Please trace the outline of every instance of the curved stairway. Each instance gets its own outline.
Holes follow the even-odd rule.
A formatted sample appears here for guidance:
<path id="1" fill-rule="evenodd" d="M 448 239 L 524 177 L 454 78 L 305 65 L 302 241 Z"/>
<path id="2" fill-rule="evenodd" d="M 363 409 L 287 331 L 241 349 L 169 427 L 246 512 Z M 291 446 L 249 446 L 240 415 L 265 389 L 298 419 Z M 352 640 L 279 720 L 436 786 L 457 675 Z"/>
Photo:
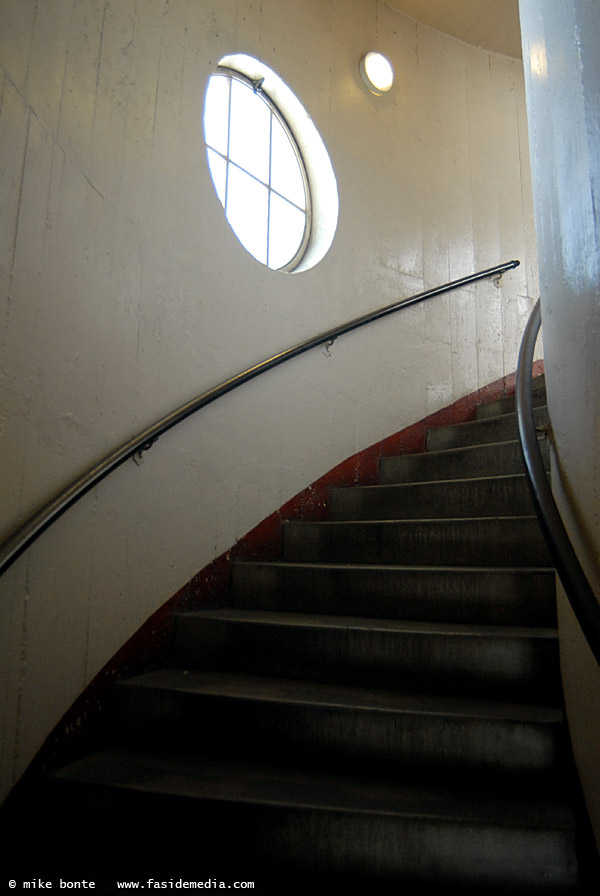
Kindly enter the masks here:
<path id="1" fill-rule="evenodd" d="M 480 407 L 477 421 L 429 432 L 427 453 L 383 460 L 379 486 L 334 489 L 328 522 L 287 522 L 283 560 L 235 564 L 230 607 L 181 614 L 177 619 L 173 666 L 120 682 L 116 722 L 103 749 L 53 774 L 36 806 L 41 825 L 61 830 L 48 852 L 57 870 L 77 856 L 82 868 L 139 878 L 253 880 L 255 891 L 286 893 L 363 881 L 375 892 L 426 886 L 440 891 L 568 893 L 579 889 L 577 829 L 569 802 L 572 774 L 561 699 L 553 570 L 527 493 L 511 398 Z M 535 390 L 540 423 L 546 419 L 543 379 Z"/>

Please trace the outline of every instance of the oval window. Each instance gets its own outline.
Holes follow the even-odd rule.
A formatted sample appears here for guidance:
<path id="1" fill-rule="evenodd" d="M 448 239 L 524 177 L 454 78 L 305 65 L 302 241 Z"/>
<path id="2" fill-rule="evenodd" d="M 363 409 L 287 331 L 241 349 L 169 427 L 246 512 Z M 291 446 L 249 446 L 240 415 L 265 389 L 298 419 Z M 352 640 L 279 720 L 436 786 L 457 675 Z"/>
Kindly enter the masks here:
<path id="1" fill-rule="evenodd" d="M 337 220 L 337 190 L 330 163 L 324 166 L 322 160 L 324 148 L 310 120 L 291 92 L 270 69 L 250 57 L 238 56 L 224 59 L 209 80 L 205 98 L 204 127 L 209 168 L 218 197 L 224 209 L 227 220 L 240 242 L 253 257 L 271 269 L 288 272 L 312 266 L 324 255 L 332 240 Z M 313 209 L 310 184 L 315 180 L 329 183 L 324 192 L 331 195 L 331 179 L 334 185 L 334 225 L 327 227 L 327 218 L 331 219 L 331 201 L 321 200 L 317 208 L 329 207 L 329 215 L 325 214 L 319 228 L 313 229 Z M 304 149 L 312 162 L 307 166 L 295 136 L 269 85 L 299 122 L 296 107 L 301 110 L 305 119 L 302 123 Z M 321 143 L 321 159 L 314 147 Z M 311 178 L 306 167 L 313 168 Z"/>

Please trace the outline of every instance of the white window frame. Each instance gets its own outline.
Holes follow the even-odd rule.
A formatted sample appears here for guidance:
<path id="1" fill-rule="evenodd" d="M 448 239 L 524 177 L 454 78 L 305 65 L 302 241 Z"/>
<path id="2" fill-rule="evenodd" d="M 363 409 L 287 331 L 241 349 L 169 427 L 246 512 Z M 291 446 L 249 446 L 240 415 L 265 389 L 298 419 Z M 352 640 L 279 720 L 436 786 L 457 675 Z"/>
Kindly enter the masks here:
<path id="1" fill-rule="evenodd" d="M 321 262 L 331 248 L 337 229 L 340 202 L 335 174 L 327 149 L 312 119 L 298 98 L 277 73 L 260 60 L 244 53 L 235 53 L 221 57 L 219 65 L 240 72 L 252 81 L 263 79 L 263 89 L 283 115 L 293 134 L 303 160 L 311 193 L 311 218 L 307 249 L 292 273 L 296 275 L 311 269 Z M 205 155 L 207 168 L 209 159 Z"/>
<path id="2" fill-rule="evenodd" d="M 264 181 L 229 157 L 229 144 L 225 154 L 207 142 L 206 147 L 221 157 L 226 164 L 224 207 L 227 216 L 229 192 L 229 177 L 230 167 L 233 166 L 265 187 L 268 191 L 267 214 L 267 227 L 266 266 L 273 270 L 292 272 L 304 257 L 309 241 L 311 232 L 312 214 L 311 191 L 304 161 L 292 130 L 278 107 L 263 87 L 263 78 L 254 80 L 236 69 L 220 64 L 210 78 L 220 77 L 241 82 L 264 102 L 273 117 L 277 119 L 288 139 L 296 159 L 304 188 L 305 208 L 301 208 L 288 197 L 275 189 L 271 182 L 271 159 L 269 158 L 268 180 Z M 277 195 L 304 215 L 304 228 L 301 240 L 295 252 L 283 266 L 275 267 L 269 263 L 271 195 Z M 231 106 L 227 113 L 228 129 L 228 141 L 231 130 Z M 269 141 L 269 155 L 272 148 L 272 126 Z M 231 86 L 227 94 L 231 105 Z"/>

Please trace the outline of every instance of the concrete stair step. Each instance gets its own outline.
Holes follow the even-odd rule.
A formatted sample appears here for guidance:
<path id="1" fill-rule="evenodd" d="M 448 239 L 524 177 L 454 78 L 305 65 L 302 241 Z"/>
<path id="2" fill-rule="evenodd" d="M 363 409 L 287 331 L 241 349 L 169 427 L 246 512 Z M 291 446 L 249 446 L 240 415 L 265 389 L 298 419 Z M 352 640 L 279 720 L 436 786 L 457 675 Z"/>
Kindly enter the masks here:
<path id="1" fill-rule="evenodd" d="M 372 763 L 380 766 L 449 769 L 496 776 L 545 776 L 556 772 L 563 757 L 563 713 L 559 708 L 497 701 L 435 697 L 321 683 L 277 679 L 231 673 L 206 672 L 173 668 L 149 673 L 119 683 L 119 734 L 141 744 L 169 744 L 188 749 L 200 747 L 216 754 L 291 760 L 291 756 L 306 764 L 318 761 L 323 767 Z"/>
<path id="2" fill-rule="evenodd" d="M 427 436 L 427 450 L 435 451 L 483 444 L 493 442 L 512 441 L 518 438 L 518 429 L 515 413 L 505 415 L 429 430 Z M 548 421 L 548 413 L 546 405 L 534 409 L 534 418 L 537 425 L 545 425 Z"/>
<path id="3" fill-rule="evenodd" d="M 431 565 L 522 566 L 549 566 L 551 561 L 536 517 L 489 517 L 491 518 L 328 522 L 287 522 L 284 527 L 284 559 L 293 562 L 351 562 L 373 564 Z"/>
<path id="4" fill-rule="evenodd" d="M 500 476 L 516 474 L 522 474 L 524 470 L 520 446 L 518 440 L 479 445 L 385 458 L 381 459 L 379 480 L 380 484 L 386 484 L 455 479 L 477 478 L 489 475 Z M 550 470 L 549 447 L 548 440 L 543 438 L 538 441 L 546 464 L 546 469 Z"/>
<path id="5" fill-rule="evenodd" d="M 424 566 L 417 567 L 326 563 L 238 562 L 232 568 L 232 604 L 240 608 L 362 616 L 373 618 L 492 624 L 554 627 L 556 623 L 555 572 L 548 568 L 495 568 Z"/>
<path id="6" fill-rule="evenodd" d="M 54 781 L 62 786 L 62 836 L 56 836 L 57 862 L 70 853 L 70 868 L 77 859 L 90 879 L 101 868 L 118 873 L 126 870 L 144 884 L 160 875 L 170 878 L 254 881 L 257 892 L 306 893 L 307 875 L 315 875 L 318 892 L 336 892 L 333 884 L 351 880 L 371 887 L 385 884 L 454 887 L 461 892 L 509 891 L 566 892 L 576 888 L 577 872 L 575 825 L 569 809 L 553 795 L 535 799 L 511 796 L 497 790 L 459 791 L 450 780 L 440 789 L 374 775 L 357 777 L 338 771 L 325 773 L 257 763 L 145 750 L 103 750 L 58 772 Z M 55 828 L 56 815 L 39 809 L 36 814 L 48 837 Z M 111 849 L 99 852 L 98 842 L 106 842 L 109 829 Z M 94 812 L 81 811 L 87 799 Z M 332 889 L 318 890 L 330 879 Z"/>
<path id="7" fill-rule="evenodd" d="M 479 405 L 477 409 L 477 418 L 481 419 L 515 412 L 516 404 L 515 396 L 511 395 L 497 400 Z M 546 404 L 546 395 L 545 376 L 535 378 L 532 382 L 532 396 L 534 408 Z"/>
<path id="8" fill-rule="evenodd" d="M 438 518 L 447 518 L 503 516 L 530 516 L 534 514 L 534 509 L 525 475 L 518 475 L 478 478 L 441 480 L 429 482 L 337 488 L 331 490 L 329 516 L 332 521 L 349 520 L 380 520 Z"/>
<path id="9" fill-rule="evenodd" d="M 176 662 L 183 667 L 224 671 L 397 690 L 557 703 L 561 700 L 557 629 L 384 620 L 225 608 L 180 614 L 176 618 Z"/>

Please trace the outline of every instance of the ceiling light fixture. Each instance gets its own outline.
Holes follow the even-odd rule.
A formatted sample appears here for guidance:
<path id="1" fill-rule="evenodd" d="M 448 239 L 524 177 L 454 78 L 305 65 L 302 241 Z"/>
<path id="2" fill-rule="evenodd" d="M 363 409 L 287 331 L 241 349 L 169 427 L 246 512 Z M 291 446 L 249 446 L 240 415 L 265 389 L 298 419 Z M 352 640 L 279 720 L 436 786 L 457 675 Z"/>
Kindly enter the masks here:
<path id="1" fill-rule="evenodd" d="M 381 95 L 389 90 L 392 86 L 394 78 L 394 74 L 393 69 L 389 61 L 382 55 L 376 52 L 368 52 L 360 61 L 359 68 L 362 79 L 369 91 L 376 95 Z"/>

